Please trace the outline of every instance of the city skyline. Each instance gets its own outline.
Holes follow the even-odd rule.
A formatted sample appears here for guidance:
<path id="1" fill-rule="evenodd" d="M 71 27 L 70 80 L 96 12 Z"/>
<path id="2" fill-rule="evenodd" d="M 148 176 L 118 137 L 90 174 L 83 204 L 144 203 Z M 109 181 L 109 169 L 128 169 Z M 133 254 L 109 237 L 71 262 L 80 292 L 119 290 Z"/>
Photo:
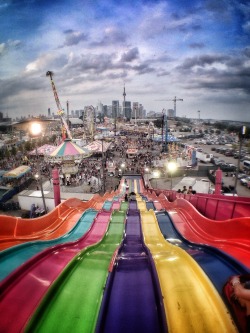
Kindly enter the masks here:
<path id="1" fill-rule="evenodd" d="M 49 80 L 46 76 L 47 70 L 54 71 L 54 80 L 62 107 L 66 110 L 66 102 L 69 101 L 70 110 L 82 109 L 87 105 L 95 106 L 100 102 L 105 105 L 110 105 L 113 100 L 119 100 L 122 104 L 124 83 L 126 87 L 126 100 L 139 102 L 148 112 L 153 111 L 158 112 L 174 108 L 173 98 L 184 99 L 176 104 L 177 116 L 181 117 L 224 120 L 250 121 L 249 107 L 250 103 L 250 49 L 249 44 L 250 22 L 250 4 L 245 1 L 227 0 L 195 0 L 191 2 L 182 0 L 177 2 L 173 0 L 156 1 L 142 0 L 129 0 L 123 3 L 118 1 L 98 0 L 92 2 L 80 0 L 29 1 L 3 0 L 0 5 L 0 26 L 1 30 L 0 49 L 0 112 L 10 117 L 46 114 L 49 107 L 52 112 L 56 112 L 56 105 Z"/>

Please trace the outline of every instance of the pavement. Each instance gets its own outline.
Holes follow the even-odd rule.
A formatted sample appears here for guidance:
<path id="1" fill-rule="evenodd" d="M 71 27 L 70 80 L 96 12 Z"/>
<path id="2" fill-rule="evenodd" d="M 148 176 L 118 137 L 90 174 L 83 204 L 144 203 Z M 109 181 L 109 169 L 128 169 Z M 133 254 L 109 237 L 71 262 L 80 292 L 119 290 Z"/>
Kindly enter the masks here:
<path id="1" fill-rule="evenodd" d="M 91 193 L 90 189 L 91 187 L 90 186 L 86 184 L 82 184 L 81 186 L 61 186 L 61 197 L 67 199 L 67 197 L 72 197 L 76 196 L 76 198 L 79 193 L 85 193 L 89 194 Z M 29 217 L 29 211 L 20 209 L 10 209 L 6 210 L 0 210 L 0 215 L 4 215 L 18 217 Z M 105 187 L 106 191 L 110 192 L 115 189 L 115 187 L 119 185 L 120 179 L 117 177 L 111 177 L 107 176 Z M 52 185 L 49 181 L 45 181 L 43 184 L 43 190 L 46 191 L 53 191 Z M 5 203 L 14 203 L 12 202 L 18 203 L 18 194 L 14 196 L 9 200 Z M 26 190 L 36 190 L 37 184 L 35 180 L 34 182 L 30 184 L 29 188 Z M 103 196 L 104 192 L 101 190 L 96 192 Z"/>

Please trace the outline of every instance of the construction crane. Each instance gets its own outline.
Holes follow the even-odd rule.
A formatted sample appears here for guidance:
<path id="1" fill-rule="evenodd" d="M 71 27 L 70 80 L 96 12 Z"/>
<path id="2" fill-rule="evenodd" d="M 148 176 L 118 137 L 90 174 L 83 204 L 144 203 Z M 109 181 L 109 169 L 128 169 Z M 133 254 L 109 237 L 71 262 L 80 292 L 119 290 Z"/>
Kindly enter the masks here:
<path id="1" fill-rule="evenodd" d="M 60 118 L 65 129 L 67 134 L 67 137 L 70 139 L 72 139 L 72 137 L 67 123 L 64 117 L 64 112 L 61 105 L 57 92 L 53 79 L 53 77 L 54 73 L 51 71 L 47 71 L 46 76 L 50 77 L 52 88 L 54 95 L 55 100 L 58 110 L 57 112 L 60 117 Z"/>
<path id="2" fill-rule="evenodd" d="M 168 130 L 167 117 L 167 113 L 165 116 L 164 113 L 165 109 L 163 109 L 163 126 L 166 126 L 165 127 L 165 144 L 163 146 L 163 151 L 168 152 L 168 139 L 167 141 L 168 135 Z M 176 102 L 179 101 L 183 101 L 183 99 L 176 98 L 176 96 L 173 98 L 175 99 L 160 100 L 157 101 L 173 101 L 174 103 L 174 117 L 176 117 Z M 162 139 L 163 137 L 163 128 L 162 126 Z"/>
<path id="3" fill-rule="evenodd" d="M 176 117 L 176 102 L 179 101 L 183 101 L 183 99 L 180 99 L 175 96 L 174 99 L 160 100 L 157 101 L 173 101 L 174 103 L 174 117 Z"/>

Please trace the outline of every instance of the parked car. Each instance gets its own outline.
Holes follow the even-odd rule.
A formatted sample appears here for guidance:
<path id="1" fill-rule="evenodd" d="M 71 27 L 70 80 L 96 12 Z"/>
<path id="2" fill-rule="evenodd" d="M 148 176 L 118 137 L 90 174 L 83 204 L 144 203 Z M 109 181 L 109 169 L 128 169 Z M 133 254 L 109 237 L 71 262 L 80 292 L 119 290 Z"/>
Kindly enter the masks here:
<path id="1" fill-rule="evenodd" d="M 228 150 L 225 152 L 225 156 L 233 156 L 234 154 L 234 152 L 230 150 Z"/>
<path id="2" fill-rule="evenodd" d="M 222 171 L 226 171 L 228 172 L 232 171 L 231 172 L 236 170 L 236 167 L 232 164 L 224 163 L 223 163 L 219 164 L 219 165 Z"/>
<path id="3" fill-rule="evenodd" d="M 247 174 L 241 173 L 238 174 L 238 179 L 242 179 L 247 177 Z"/>
<path id="4" fill-rule="evenodd" d="M 250 182 L 250 176 L 248 176 L 245 178 L 240 179 L 240 181 L 241 185 L 246 186 L 247 186 L 248 182 Z"/>

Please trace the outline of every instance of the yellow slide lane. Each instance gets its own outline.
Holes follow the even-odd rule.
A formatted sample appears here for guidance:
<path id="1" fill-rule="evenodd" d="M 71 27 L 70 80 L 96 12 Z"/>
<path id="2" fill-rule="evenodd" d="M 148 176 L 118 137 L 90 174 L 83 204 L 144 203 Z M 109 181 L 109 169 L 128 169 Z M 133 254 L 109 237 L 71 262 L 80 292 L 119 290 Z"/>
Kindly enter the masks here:
<path id="1" fill-rule="evenodd" d="M 154 260 L 161 288 L 169 332 L 176 333 L 182 332 L 189 333 L 229 333 L 238 331 L 220 296 L 211 282 L 203 271 L 195 261 L 183 250 L 167 242 L 161 233 L 154 213 L 151 209 L 150 211 L 141 211 L 141 217 L 143 234 L 145 243 L 150 250 Z"/>
<path id="2" fill-rule="evenodd" d="M 137 193 L 138 193 L 137 182 L 135 178 L 134 180 L 134 192 Z"/>

